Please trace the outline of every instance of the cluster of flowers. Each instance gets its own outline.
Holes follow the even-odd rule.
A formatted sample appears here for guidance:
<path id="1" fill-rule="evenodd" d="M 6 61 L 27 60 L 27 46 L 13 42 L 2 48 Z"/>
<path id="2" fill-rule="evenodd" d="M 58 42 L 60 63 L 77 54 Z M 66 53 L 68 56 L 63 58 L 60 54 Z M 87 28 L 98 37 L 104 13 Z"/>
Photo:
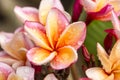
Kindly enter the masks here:
<path id="1" fill-rule="evenodd" d="M 61 80 L 60 74 L 59 76 L 59 71 L 68 69 L 71 65 L 77 61 L 78 57 L 78 55 L 77 50 L 82 46 L 83 51 L 83 55 L 87 55 L 88 56 L 84 56 L 88 61 L 91 60 L 88 52 L 85 46 L 83 46 L 84 41 L 86 36 L 86 31 L 87 27 L 91 21 L 96 20 L 109 21 L 111 20 L 113 24 L 113 29 L 109 29 L 105 31 L 108 33 L 104 41 L 105 49 L 98 43 L 97 42 L 97 47 L 98 57 L 103 67 L 96 67 L 88 68 L 85 72 L 88 78 L 80 78 L 80 80 L 119 80 L 120 78 L 120 63 L 119 61 L 120 57 L 119 52 L 120 54 L 120 39 L 119 41 L 120 35 L 119 36 L 120 30 L 120 23 L 118 17 L 120 14 L 120 0 L 76 0 L 74 6 L 72 18 L 72 23 L 70 24 L 71 20 L 71 16 L 66 12 L 65 11 L 60 1 L 61 0 L 41 0 L 40 4 L 39 9 L 37 9 L 33 7 L 21 7 L 17 6 L 13 9 L 18 18 L 24 25 L 15 30 L 15 32 L 13 33 L 0 32 L 0 45 L 2 49 L 2 51 L 0 51 L 0 80 L 44 80 L 56 80 L 60 79 Z M 86 21 L 78 21 L 78 19 L 83 9 L 85 10 L 87 14 Z M 115 40 L 115 44 L 112 49 L 112 46 L 113 42 L 112 39 L 107 39 L 111 37 L 115 37 L 116 41 Z M 43 75 L 42 77 L 41 79 L 41 75 Z"/>
<path id="2" fill-rule="evenodd" d="M 0 44 L 3 51 L 0 52 L 0 80 L 34 80 L 34 75 L 37 74 L 42 71 L 43 68 L 40 66 L 44 65 L 47 67 L 47 71 L 48 75 L 43 79 L 46 80 L 57 80 L 57 78 L 52 74 L 48 74 L 54 72 L 54 70 L 62 70 L 68 68 L 72 63 L 76 62 L 78 58 L 77 49 L 81 46 L 85 39 L 86 32 L 86 28 L 85 23 L 80 21 L 70 24 L 71 17 L 70 16 L 67 12 L 65 12 L 60 0 L 42 0 L 40 4 L 39 9 L 37 9 L 33 7 L 21 7 L 17 6 L 13 9 L 18 18 L 22 21 L 24 25 L 20 27 L 13 33 L 0 32 Z M 49 71 L 50 68 L 50 73 Z"/>
<path id="3" fill-rule="evenodd" d="M 120 0 L 76 0 L 75 5 L 74 3 L 73 19 L 71 20 L 76 21 L 77 21 L 83 9 L 85 10 L 87 14 L 86 21 L 85 21 L 88 26 L 90 22 L 94 20 L 107 21 L 111 21 L 113 25 L 113 29 L 109 29 L 105 30 L 107 33 L 107 35 L 104 40 L 104 49 L 98 42 L 97 45 L 97 55 L 99 60 L 100 60 L 102 67 L 89 66 L 89 68 L 85 70 L 86 76 L 89 78 L 82 78 L 79 80 L 120 80 L 120 61 L 119 63 L 120 55 L 120 25 L 119 18 L 118 18 L 120 14 Z M 83 54 L 88 56 L 85 56 L 86 60 L 89 61 L 91 57 L 87 49 L 83 45 Z M 113 41 L 113 38 L 115 38 L 115 41 Z"/>

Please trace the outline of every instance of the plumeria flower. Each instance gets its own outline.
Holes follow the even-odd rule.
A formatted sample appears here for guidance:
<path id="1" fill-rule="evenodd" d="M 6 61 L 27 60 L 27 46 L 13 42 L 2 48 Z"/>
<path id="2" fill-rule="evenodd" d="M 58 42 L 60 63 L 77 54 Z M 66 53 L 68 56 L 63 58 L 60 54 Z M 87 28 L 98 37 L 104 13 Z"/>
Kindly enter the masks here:
<path id="1" fill-rule="evenodd" d="M 111 7 L 114 8 L 114 9 L 118 16 L 120 13 L 120 7 L 119 3 L 120 5 L 120 0 L 80 0 L 80 1 L 83 6 L 86 12 L 87 11 L 89 16 L 90 15 L 97 13 L 95 14 L 97 15 L 94 15 L 96 19 L 103 20 L 110 20 L 110 16 L 111 18 L 110 13 Z"/>
<path id="2" fill-rule="evenodd" d="M 7 64 L 0 62 L 0 80 L 34 80 L 34 69 L 30 67 L 26 66 L 19 67 L 15 70 L 10 66 Z"/>
<path id="3" fill-rule="evenodd" d="M 79 0 L 79 6 L 81 6 L 82 5 L 84 9 L 87 13 L 87 18 L 86 23 L 88 24 L 93 20 L 100 20 L 105 21 L 110 20 L 111 16 L 111 14 L 110 14 L 112 9 L 114 8 L 114 9 L 117 14 L 118 17 L 120 14 L 120 7 L 119 3 L 120 5 L 120 0 Z M 74 10 L 75 10 L 79 7 L 75 7 Z M 77 9 L 81 11 L 81 8 Z M 78 14 L 77 15 L 78 15 L 82 14 L 80 13 Z M 75 16 L 76 16 L 76 15 L 72 15 Z M 76 5 L 78 5 L 77 3 Z M 77 10 L 76 12 L 78 12 Z"/>
<path id="4" fill-rule="evenodd" d="M 61 11 L 56 8 L 52 8 L 48 14 L 47 20 L 46 22 L 46 26 L 43 26 L 42 24 L 35 22 L 26 21 L 25 23 L 25 27 L 24 27 L 27 34 L 33 41 L 38 47 L 35 47 L 29 50 L 27 54 L 27 58 L 33 63 L 37 65 L 42 65 L 47 63 L 50 62 L 50 66 L 54 69 L 58 69 L 57 70 L 66 68 L 76 61 L 77 61 L 78 55 L 76 50 L 81 46 L 85 39 L 86 33 L 86 27 L 84 23 L 80 21 L 75 23 L 69 24 L 69 22 L 65 15 Z"/>
<path id="5" fill-rule="evenodd" d="M 22 22 L 25 22 L 26 20 L 31 21 L 35 21 L 39 22 L 44 25 L 46 24 L 46 21 L 48 13 L 51 9 L 52 8 L 54 7 L 58 9 L 64 13 L 66 15 L 64 16 L 68 16 L 67 17 L 70 21 L 70 15 L 66 12 L 65 12 L 63 7 L 60 1 L 61 0 L 41 0 L 41 2 L 39 8 L 40 9 L 37 9 L 33 7 L 24 7 L 22 8 L 18 6 L 15 7 L 14 10 L 15 13 Z"/>
<path id="6" fill-rule="evenodd" d="M 16 69 L 18 66 L 23 65 L 27 65 L 28 61 L 27 62 L 26 54 L 27 50 L 33 47 L 33 43 L 26 37 L 28 36 L 26 36 L 21 32 L 13 34 L 15 33 L 12 33 L 0 32 L 0 42 L 1 48 L 4 50 L 0 52 L 0 62 L 3 62 L 11 66 Z"/>
<path id="7" fill-rule="evenodd" d="M 97 47 L 98 57 L 101 62 L 101 63 L 103 67 L 102 68 L 100 67 L 95 67 L 87 69 L 86 74 L 88 77 L 89 78 L 93 80 L 120 80 L 120 53 L 119 55 L 120 51 L 120 40 L 118 40 L 113 47 L 110 53 L 110 55 L 108 55 L 102 46 L 98 43 L 97 42 Z"/>

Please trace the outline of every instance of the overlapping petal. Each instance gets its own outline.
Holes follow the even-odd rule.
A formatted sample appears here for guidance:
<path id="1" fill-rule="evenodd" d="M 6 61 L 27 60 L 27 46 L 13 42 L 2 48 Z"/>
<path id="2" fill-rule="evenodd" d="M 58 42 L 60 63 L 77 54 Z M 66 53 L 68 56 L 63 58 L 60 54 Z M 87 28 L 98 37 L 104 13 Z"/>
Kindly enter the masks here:
<path id="1" fill-rule="evenodd" d="M 1 43 L 2 48 L 11 56 L 14 58 L 15 58 L 19 60 L 25 60 L 25 58 L 26 48 L 24 47 L 26 47 L 24 42 L 26 42 L 24 40 L 23 33 L 16 33 L 14 36 L 9 39 L 6 35 L 7 34 L 2 34 L 0 35 L 2 39 L 3 37 L 3 41 Z M 18 55 L 18 53 L 19 53 L 19 54 Z"/>
<path id="2" fill-rule="evenodd" d="M 34 21 L 39 21 L 38 10 L 36 8 L 32 7 L 22 7 L 24 8 L 17 6 L 14 8 L 14 11 L 18 18 L 23 22 L 27 21 L 25 20 Z"/>
<path id="3" fill-rule="evenodd" d="M 57 53 L 55 52 L 51 52 L 45 49 L 39 48 L 32 48 L 32 49 L 28 51 L 27 56 L 27 57 L 29 60 L 30 61 L 35 64 L 40 65 L 45 64 L 49 62 L 55 57 Z"/>
<path id="4" fill-rule="evenodd" d="M 64 11 L 64 9 L 60 1 L 61 0 L 42 0 L 39 7 L 39 17 L 40 21 L 44 26 L 46 23 L 46 21 L 48 13 L 49 12 L 51 8 L 55 7 L 62 11 Z"/>
<path id="5" fill-rule="evenodd" d="M 25 28 L 24 26 L 25 30 L 29 36 L 36 44 L 37 45 L 46 49 L 52 50 L 51 49 L 49 46 L 49 43 L 47 38 L 45 28 L 44 28 L 42 24 L 41 26 L 41 24 L 36 22 L 32 22 L 26 21 L 25 24 Z"/>
<path id="6" fill-rule="evenodd" d="M 14 71 L 10 66 L 4 63 L 0 62 L 0 79 L 3 80 L 7 80 L 7 76 L 8 77 L 10 73 Z"/>
<path id="7" fill-rule="evenodd" d="M 58 48 L 57 54 L 53 60 L 52 60 L 50 64 L 52 67 L 52 68 L 57 69 L 62 69 L 66 68 L 76 61 L 77 61 L 78 56 L 76 51 L 73 47 L 69 46 L 65 46 L 63 47 L 59 49 Z"/>
<path id="8" fill-rule="evenodd" d="M 58 39 L 63 31 L 68 25 L 69 23 L 66 17 L 61 11 L 56 8 L 55 8 L 51 9 L 51 10 L 48 15 L 47 19 L 46 28 L 47 36 L 52 47 L 53 48 L 55 47 L 53 46 L 57 43 Z"/>
<path id="9" fill-rule="evenodd" d="M 5 64 L 12 65 L 12 64 L 17 62 L 19 61 L 9 56 L 6 52 L 2 51 L 0 51 L 0 62 L 7 63 Z"/>
<path id="10" fill-rule="evenodd" d="M 64 31 L 61 35 L 56 46 L 58 48 L 63 47 L 65 44 L 66 46 L 69 45 L 77 49 L 78 48 L 80 47 L 85 39 L 86 33 L 86 25 L 82 22 L 76 22 L 74 23 L 69 25 Z"/>
<path id="11" fill-rule="evenodd" d="M 34 80 L 34 69 L 30 67 L 26 66 L 21 66 L 23 67 L 18 67 L 15 72 L 13 72 L 9 75 L 7 80 Z"/>

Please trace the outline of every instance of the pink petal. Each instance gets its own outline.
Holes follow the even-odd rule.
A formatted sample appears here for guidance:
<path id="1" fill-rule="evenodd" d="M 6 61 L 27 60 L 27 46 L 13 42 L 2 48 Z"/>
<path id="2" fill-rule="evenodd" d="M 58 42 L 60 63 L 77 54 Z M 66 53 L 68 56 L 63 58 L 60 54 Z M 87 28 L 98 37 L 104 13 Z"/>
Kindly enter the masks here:
<path id="1" fill-rule="evenodd" d="M 0 62 L 0 73 L 1 71 L 0 76 L 1 74 L 5 76 L 5 80 L 7 80 L 8 75 L 12 72 L 14 71 L 10 66 L 4 63 Z M 1 77 L 2 77 L 2 76 L 1 75 Z"/>
<path id="2" fill-rule="evenodd" d="M 73 63 L 77 61 L 78 57 L 76 50 L 72 47 L 70 46 L 65 46 L 57 50 L 57 54 L 55 58 L 52 60 L 50 64 L 53 69 L 58 69 L 56 70 L 64 69 L 68 67 Z"/>
<path id="3" fill-rule="evenodd" d="M 51 10 L 48 14 L 46 26 L 46 30 L 49 41 L 52 47 L 54 48 L 55 45 L 58 40 L 58 39 L 60 36 L 60 35 L 69 23 L 68 22 L 67 18 L 65 16 L 61 11 L 56 8 L 55 8 L 51 9 Z"/>
<path id="4" fill-rule="evenodd" d="M 38 14 L 38 10 L 36 8 L 32 7 L 24 7 L 22 8 L 18 6 L 17 5 L 14 9 L 14 11 L 15 13 L 22 22 L 25 22 L 26 20 L 31 21 L 39 21 Z"/>
<path id="5" fill-rule="evenodd" d="M 28 37 L 32 40 L 33 40 L 34 43 L 36 43 L 36 45 L 42 47 L 46 49 L 51 50 L 50 46 L 49 48 L 49 43 L 46 35 L 45 28 L 44 28 L 42 24 L 41 26 L 41 24 L 36 22 L 32 22 L 26 21 L 25 23 L 25 27 L 24 25 L 25 30 L 27 33 Z"/>
<path id="6" fill-rule="evenodd" d="M 55 76 L 55 75 L 51 73 L 52 74 L 48 74 L 44 79 L 45 80 L 58 80 Z"/>
<path id="7" fill-rule="evenodd" d="M 34 80 L 34 69 L 30 67 L 26 66 L 22 66 L 22 67 L 17 68 L 16 73 L 19 77 L 23 78 L 23 80 Z"/>
<path id="8" fill-rule="evenodd" d="M 89 16 L 86 18 L 91 19 L 94 20 L 92 19 L 96 20 L 99 20 L 106 21 L 110 20 L 111 16 L 111 12 L 113 8 L 112 7 L 111 5 L 107 5 L 100 10 L 101 11 L 95 12 L 91 12 L 87 13 L 88 15 Z"/>
<path id="9" fill-rule="evenodd" d="M 93 80 L 105 80 L 108 76 L 104 71 L 103 69 L 96 67 L 92 68 L 90 68 L 86 70 L 86 73 L 87 77 Z"/>
<path id="10" fill-rule="evenodd" d="M 39 17 L 40 21 L 44 26 L 46 24 L 46 20 L 48 15 L 48 13 L 51 9 L 52 8 L 54 7 L 60 9 L 58 10 L 64 11 L 63 7 L 60 1 L 61 0 L 41 0 L 41 2 L 39 8 Z"/>
<path id="11" fill-rule="evenodd" d="M 83 6 L 84 8 L 87 12 L 91 12 L 95 11 L 96 7 L 96 3 L 92 0 L 80 0 L 80 2 Z"/>
<path id="12" fill-rule="evenodd" d="M 49 62 L 55 57 L 56 53 L 57 52 L 52 52 L 52 53 L 49 51 L 45 49 L 39 48 L 33 48 L 29 50 L 27 54 L 27 57 L 29 61 L 37 65 L 41 65 L 45 64 Z"/>
<path id="13" fill-rule="evenodd" d="M 77 49 L 81 46 L 85 39 L 86 35 L 86 26 L 83 22 L 79 21 L 81 22 L 76 22 L 69 25 L 60 36 L 60 37 L 57 43 L 56 47 L 59 48 L 65 46 L 70 45 L 75 48 Z"/>
<path id="14" fill-rule="evenodd" d="M 17 62 L 17 60 L 13 58 L 6 53 L 2 51 L 0 51 L 0 62 L 7 63 L 5 64 L 11 65 Z"/>
<path id="15" fill-rule="evenodd" d="M 116 30 L 120 31 L 120 24 L 119 19 L 116 13 L 112 10 L 111 13 L 111 19 L 114 29 L 116 29 Z"/>

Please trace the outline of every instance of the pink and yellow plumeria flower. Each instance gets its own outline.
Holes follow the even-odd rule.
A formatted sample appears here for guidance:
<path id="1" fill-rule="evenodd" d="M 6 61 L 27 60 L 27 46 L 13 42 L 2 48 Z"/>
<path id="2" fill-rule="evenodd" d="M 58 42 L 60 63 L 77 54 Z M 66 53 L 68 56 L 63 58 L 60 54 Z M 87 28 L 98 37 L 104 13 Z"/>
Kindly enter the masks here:
<path id="1" fill-rule="evenodd" d="M 88 16 L 90 16 L 92 18 L 100 20 L 110 20 L 111 15 L 110 12 L 112 9 L 113 7 L 114 9 L 118 16 L 119 14 L 120 16 L 120 7 L 119 3 L 120 5 L 120 0 L 80 0 L 80 2 L 83 6 L 85 10 L 88 14 Z"/>
<path id="2" fill-rule="evenodd" d="M 5 51 L 1 51 L 0 54 L 0 62 L 4 62 L 4 63 L 8 64 L 14 68 L 17 68 L 18 66 L 27 64 L 26 61 L 27 63 L 26 54 L 27 50 L 33 47 L 33 43 L 21 32 L 16 33 L 14 34 L 12 33 L 0 32 L 0 42 L 1 48 Z"/>
<path id="3" fill-rule="evenodd" d="M 120 40 L 118 40 L 115 44 L 110 53 L 110 55 L 108 55 L 101 45 L 98 43 L 97 46 L 98 57 L 101 62 L 101 63 L 103 67 L 104 68 L 97 67 L 89 68 L 86 72 L 86 74 L 90 79 L 95 80 L 120 80 Z"/>
<path id="4" fill-rule="evenodd" d="M 34 80 L 34 69 L 30 67 L 26 66 L 19 67 L 15 70 L 10 66 L 7 64 L 0 62 L 0 80 Z"/>
<path id="5" fill-rule="evenodd" d="M 37 9 L 33 7 L 24 7 L 22 8 L 18 6 L 15 7 L 14 11 L 15 13 L 22 22 L 25 22 L 26 20 L 31 21 L 35 21 L 39 22 L 44 25 L 46 24 L 46 21 L 48 13 L 51 9 L 52 8 L 54 7 L 58 9 L 64 13 L 66 15 L 64 16 L 68 16 L 67 17 L 70 21 L 70 15 L 64 11 L 64 9 L 60 1 L 61 0 L 41 0 L 41 2 L 39 8 L 40 9 Z"/>
<path id="6" fill-rule="evenodd" d="M 69 25 L 69 22 L 65 15 L 61 11 L 56 8 L 52 8 L 49 12 L 48 15 L 45 28 L 41 23 L 26 21 L 25 23 L 25 27 L 24 27 L 27 34 L 35 43 L 38 47 L 33 48 L 28 51 L 27 56 L 29 60 L 30 61 L 35 64 L 40 65 L 46 64 L 46 63 L 50 62 L 51 67 L 55 69 L 62 69 L 66 68 L 76 61 L 77 59 L 78 58 L 76 49 L 77 49 L 81 46 L 85 39 L 86 33 L 86 27 L 84 23 L 82 22 L 77 22 Z"/>

